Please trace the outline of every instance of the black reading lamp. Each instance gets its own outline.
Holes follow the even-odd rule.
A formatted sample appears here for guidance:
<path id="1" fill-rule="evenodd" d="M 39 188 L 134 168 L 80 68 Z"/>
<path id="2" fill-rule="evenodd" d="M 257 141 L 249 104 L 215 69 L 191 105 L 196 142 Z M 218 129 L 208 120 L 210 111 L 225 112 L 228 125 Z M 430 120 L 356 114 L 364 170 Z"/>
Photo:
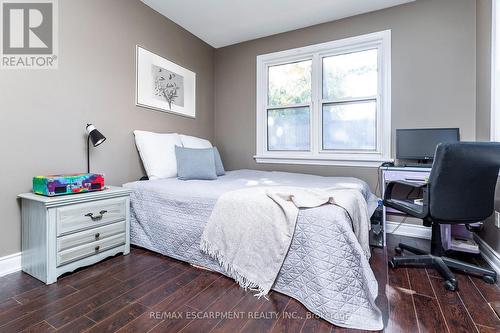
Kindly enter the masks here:
<path id="1" fill-rule="evenodd" d="M 87 173 L 90 173 L 90 141 L 92 141 L 93 146 L 96 147 L 103 143 L 106 139 L 96 128 L 95 126 L 91 124 L 87 124 L 86 128 L 87 134 Z"/>

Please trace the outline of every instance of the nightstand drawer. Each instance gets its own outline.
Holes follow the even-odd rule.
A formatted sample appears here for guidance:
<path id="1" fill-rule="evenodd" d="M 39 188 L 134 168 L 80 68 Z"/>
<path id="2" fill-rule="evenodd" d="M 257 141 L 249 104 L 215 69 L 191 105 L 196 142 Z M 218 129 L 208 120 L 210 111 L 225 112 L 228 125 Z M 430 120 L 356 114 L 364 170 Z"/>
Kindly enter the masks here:
<path id="1" fill-rule="evenodd" d="M 57 208 L 56 218 L 57 228 L 57 236 L 63 235 L 87 229 L 90 229 L 122 220 L 125 220 L 126 216 L 126 198 L 118 198 L 114 199 L 103 200 Z"/>
<path id="2" fill-rule="evenodd" d="M 126 236 L 125 232 L 120 234 L 87 244 L 76 247 L 71 248 L 67 250 L 57 253 L 57 266 L 60 266 L 70 262 L 94 255 L 109 249 L 125 244 L 126 240 Z"/>
<path id="3" fill-rule="evenodd" d="M 126 222 L 124 221 L 111 224 L 100 227 L 87 230 L 72 234 L 66 236 L 58 237 L 57 242 L 57 253 L 73 247 L 89 243 L 109 237 L 118 234 L 126 232 Z"/>

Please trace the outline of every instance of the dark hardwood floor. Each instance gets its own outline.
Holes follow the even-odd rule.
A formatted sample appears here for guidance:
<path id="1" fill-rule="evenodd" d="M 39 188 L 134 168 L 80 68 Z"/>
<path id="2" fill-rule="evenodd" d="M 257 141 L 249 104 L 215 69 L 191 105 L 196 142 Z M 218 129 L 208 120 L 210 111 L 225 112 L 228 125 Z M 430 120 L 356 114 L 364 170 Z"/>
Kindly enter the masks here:
<path id="1" fill-rule="evenodd" d="M 60 278 L 56 284 L 47 286 L 24 273 L 16 273 L 0 278 L 0 332 L 136 332 L 362 332 L 333 326 L 313 316 L 299 302 L 273 291 L 269 296 L 269 301 L 259 299 L 237 287 L 233 281 L 218 274 L 195 268 L 184 263 L 141 249 L 133 248 L 130 255 L 113 257 L 95 265 Z M 438 274 L 431 270 L 412 268 L 387 269 L 387 254 L 392 255 L 392 246 L 403 238 L 390 237 L 390 246 L 388 250 L 374 249 L 371 264 L 379 283 L 379 296 L 376 302 L 384 313 L 386 332 L 476 332 L 485 333 L 500 332 L 500 320 L 494 310 L 500 308 L 500 290 L 498 285 L 488 285 L 479 278 L 457 274 L 460 290 L 456 292 L 446 291 Z M 420 247 L 427 246 L 423 241 L 405 237 L 404 242 Z M 479 257 L 470 259 L 481 265 L 486 265 Z M 227 317 L 220 317 L 225 312 Z"/>

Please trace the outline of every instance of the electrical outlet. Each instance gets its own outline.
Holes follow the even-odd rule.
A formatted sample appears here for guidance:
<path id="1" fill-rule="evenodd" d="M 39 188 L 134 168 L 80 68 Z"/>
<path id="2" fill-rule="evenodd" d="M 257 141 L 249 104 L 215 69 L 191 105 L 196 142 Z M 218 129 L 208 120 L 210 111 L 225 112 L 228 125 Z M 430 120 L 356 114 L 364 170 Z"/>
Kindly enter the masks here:
<path id="1" fill-rule="evenodd" d="M 498 228 L 500 228 L 500 212 L 495 210 L 495 226 Z"/>

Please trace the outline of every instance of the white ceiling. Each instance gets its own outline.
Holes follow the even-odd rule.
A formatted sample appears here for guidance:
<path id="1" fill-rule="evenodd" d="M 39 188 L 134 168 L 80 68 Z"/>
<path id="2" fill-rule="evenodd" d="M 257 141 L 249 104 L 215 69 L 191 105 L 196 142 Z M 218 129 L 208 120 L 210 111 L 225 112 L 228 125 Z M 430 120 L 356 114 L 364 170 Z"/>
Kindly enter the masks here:
<path id="1" fill-rule="evenodd" d="M 415 1 L 416 0 L 141 0 L 147 5 L 181 26 L 209 44 L 217 48 L 241 42 L 322 23 Z"/>

